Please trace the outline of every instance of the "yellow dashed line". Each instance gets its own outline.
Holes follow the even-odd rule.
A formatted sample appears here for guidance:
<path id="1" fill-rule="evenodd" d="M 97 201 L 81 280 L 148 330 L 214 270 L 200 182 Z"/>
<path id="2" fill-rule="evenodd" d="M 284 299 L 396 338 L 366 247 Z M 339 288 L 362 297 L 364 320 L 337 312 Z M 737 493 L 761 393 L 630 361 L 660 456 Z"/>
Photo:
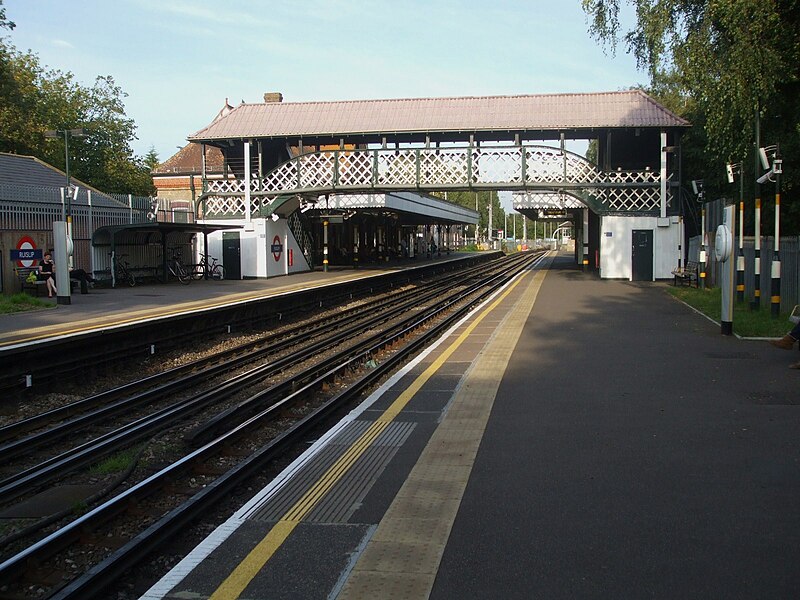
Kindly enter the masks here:
<path id="1" fill-rule="evenodd" d="M 527 271 L 511 285 L 480 313 L 449 347 L 443 351 L 419 377 L 409 386 L 403 392 L 369 428 L 283 516 L 278 522 L 223 582 L 208 600 L 236 600 L 256 575 L 274 555 L 300 522 L 347 472 L 361 455 L 395 418 L 421 388 L 469 336 L 485 317 L 495 309 L 522 281 L 528 275 Z"/>

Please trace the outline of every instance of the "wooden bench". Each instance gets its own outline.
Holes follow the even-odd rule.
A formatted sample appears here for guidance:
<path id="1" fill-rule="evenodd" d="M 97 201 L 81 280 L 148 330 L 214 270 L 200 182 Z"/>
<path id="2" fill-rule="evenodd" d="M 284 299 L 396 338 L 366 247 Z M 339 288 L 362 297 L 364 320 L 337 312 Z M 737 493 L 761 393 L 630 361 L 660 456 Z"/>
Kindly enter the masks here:
<path id="1" fill-rule="evenodd" d="M 16 274 L 21 283 L 21 291 L 30 293 L 36 297 L 47 294 L 47 287 L 46 280 L 38 277 L 39 270 L 38 267 L 16 267 Z M 81 281 L 77 279 L 70 278 L 71 293 L 80 288 Z M 36 273 L 38 279 L 29 283 L 28 278 L 31 272 Z M 85 293 L 82 289 L 80 293 Z"/>
<path id="2" fill-rule="evenodd" d="M 38 267 L 17 267 L 15 270 L 18 277 L 21 283 L 21 287 L 22 291 L 28 292 L 35 296 L 38 296 L 47 293 L 46 281 L 37 277 L 36 281 L 30 282 L 28 281 L 28 277 L 32 272 L 38 274 Z"/>
<path id="3" fill-rule="evenodd" d="M 687 261 L 685 265 L 677 268 L 672 271 L 675 286 L 682 285 L 685 283 L 692 284 L 693 280 L 697 286 L 698 282 L 698 263 L 695 261 Z"/>

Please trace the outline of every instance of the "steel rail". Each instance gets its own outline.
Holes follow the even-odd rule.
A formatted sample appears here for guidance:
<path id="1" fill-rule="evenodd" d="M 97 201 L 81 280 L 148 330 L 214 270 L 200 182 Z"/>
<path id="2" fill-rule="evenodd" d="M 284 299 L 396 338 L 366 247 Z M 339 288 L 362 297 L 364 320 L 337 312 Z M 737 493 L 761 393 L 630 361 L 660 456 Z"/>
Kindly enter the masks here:
<path id="1" fill-rule="evenodd" d="M 316 335 L 324 334 L 327 330 L 346 324 L 388 304 L 419 293 L 418 289 L 398 293 L 386 298 L 368 304 L 342 315 L 332 317 L 317 325 L 301 324 L 278 334 L 271 334 L 264 337 L 218 353 L 118 387 L 7 425 L 0 428 L 0 441 L 15 438 L 26 432 L 40 428 L 49 422 L 77 414 L 81 416 L 41 432 L 0 445 L 0 464 L 14 457 L 71 434 L 77 430 L 139 405 L 154 401 L 174 390 L 194 385 L 268 354 L 273 354 Z M 442 283 L 471 276 L 482 267 L 468 267 L 467 269 L 435 281 L 438 286 Z M 89 414 L 81 414 L 98 406 L 102 408 Z M 279 342 L 279 347 L 272 346 L 273 342 Z"/>
<path id="2" fill-rule="evenodd" d="M 100 459 L 149 437 L 213 403 L 224 400 L 244 388 L 284 370 L 294 364 L 305 360 L 361 332 L 407 311 L 408 309 L 443 293 L 442 289 L 433 289 L 411 298 L 388 311 L 359 322 L 295 353 L 253 369 L 243 374 L 201 393 L 178 402 L 116 429 L 0 481 L 0 503 L 7 503 L 79 468 L 95 463 Z M 338 354 L 299 375 L 278 384 L 269 389 L 270 397 L 282 394 L 296 384 L 341 359 Z M 250 403 L 242 403 L 234 411 L 241 415 Z M 196 438 L 205 434 L 202 429 L 189 437 Z M 455 282 L 451 287 L 457 287 L 462 282 Z M 387 335 L 384 331 L 375 336 Z"/>
<path id="3" fill-rule="evenodd" d="M 204 513 L 217 501 L 227 495 L 232 486 L 257 472 L 270 460 L 340 405 L 360 395 L 363 390 L 395 367 L 408 356 L 445 331 L 494 289 L 489 289 L 408 344 L 375 368 L 366 373 L 358 382 L 329 400 L 314 412 L 305 417 L 260 449 L 143 531 L 102 561 L 52 595 L 53 600 L 88 599 L 96 597 L 123 572 L 129 569 L 161 543 L 171 537 L 185 525 Z M 272 414 L 277 409 L 273 406 L 252 417 L 232 430 L 222 435 L 112 499 L 0 564 L 0 577 L 9 582 L 20 577 L 26 565 L 41 563 L 54 553 L 78 539 L 97 522 L 105 522 L 136 504 L 136 499 L 148 496 L 174 478 L 179 471 L 188 469 L 199 460 L 204 460 L 229 443 L 231 439 Z M 325 373 L 284 399 L 281 404 L 302 396 L 318 383 L 327 380 L 378 350 L 377 344 L 337 367 Z M 413 329 L 429 321 L 433 317 L 427 316 L 395 334 L 397 339 L 403 339 Z M 509 279 L 533 261 L 531 257 L 513 272 L 505 275 Z M 382 340 L 381 345 L 387 344 L 390 340 Z M 448 307 L 456 300 L 447 302 Z"/>
<path id="4" fill-rule="evenodd" d="M 254 323 L 274 322 L 276 314 L 288 316 L 345 301 L 355 295 L 364 296 L 416 279 L 423 279 L 489 259 L 490 255 L 476 256 L 457 261 L 439 262 L 351 281 L 337 283 L 321 288 L 308 289 L 293 293 L 289 302 L 287 294 L 251 299 L 244 302 L 216 308 L 210 311 L 218 318 L 188 321 L 185 314 L 162 320 L 155 326 L 148 322 L 135 323 L 120 329 L 101 329 L 88 331 L 74 336 L 58 337 L 28 345 L 7 347 L 0 347 L 0 359 L 5 367 L 0 375 L 0 393 L 7 397 L 27 393 L 25 374 L 32 375 L 34 386 L 63 377 L 69 377 L 85 372 L 88 363 L 94 368 L 113 365 L 152 345 L 164 348 L 181 345 L 188 340 L 224 331 L 226 325 L 235 328 L 252 328 Z M 48 360 L 40 361 L 34 358 L 45 354 Z"/>

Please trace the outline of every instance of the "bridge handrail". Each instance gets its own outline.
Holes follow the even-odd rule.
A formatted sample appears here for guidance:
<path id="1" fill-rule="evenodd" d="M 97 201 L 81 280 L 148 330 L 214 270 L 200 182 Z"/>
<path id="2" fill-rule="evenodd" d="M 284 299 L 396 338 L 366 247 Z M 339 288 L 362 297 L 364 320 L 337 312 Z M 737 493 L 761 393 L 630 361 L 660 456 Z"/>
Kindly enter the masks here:
<path id="1" fill-rule="evenodd" d="M 271 196 L 288 193 L 312 193 L 316 191 L 377 191 L 399 189 L 439 190 L 444 189 L 482 189 L 504 185 L 511 189 L 533 189 L 557 186 L 564 188 L 649 187 L 658 185 L 660 174 L 654 170 L 615 170 L 605 172 L 579 154 L 549 146 L 523 145 L 511 146 L 382 149 L 343 149 L 304 153 L 283 163 L 263 176 L 251 178 L 250 191 L 252 195 Z M 215 195 L 239 195 L 245 192 L 244 180 L 207 180 L 205 192 Z"/>

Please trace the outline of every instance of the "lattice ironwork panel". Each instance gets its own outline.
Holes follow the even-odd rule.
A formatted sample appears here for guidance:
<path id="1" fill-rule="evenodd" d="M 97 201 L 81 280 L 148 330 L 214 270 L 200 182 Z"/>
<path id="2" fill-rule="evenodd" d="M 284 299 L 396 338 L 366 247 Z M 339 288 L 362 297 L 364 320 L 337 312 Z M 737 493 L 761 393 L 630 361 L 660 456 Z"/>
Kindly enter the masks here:
<path id="1" fill-rule="evenodd" d="M 507 148 L 493 148 L 482 148 L 475 152 L 473 162 L 473 180 L 482 183 L 522 183 L 522 148 L 517 147 Z"/>
<path id="2" fill-rule="evenodd" d="M 204 219 L 213 216 L 232 216 L 243 215 L 245 212 L 245 202 L 243 196 L 207 196 L 204 200 Z"/>
<path id="3" fill-rule="evenodd" d="M 531 147 L 525 147 L 526 183 L 556 183 L 565 181 L 565 158 L 558 149 L 546 147 L 533 146 Z"/>
<path id="4" fill-rule="evenodd" d="M 420 186 L 436 186 L 465 185 L 468 180 L 468 166 L 467 153 L 462 149 L 425 149 L 420 152 Z"/>
<path id="5" fill-rule="evenodd" d="M 213 194 L 238 193 L 244 193 L 244 180 L 224 179 L 226 180 L 213 179 L 215 180 L 206 180 L 206 186 L 207 192 Z"/>
<path id="6" fill-rule="evenodd" d="M 603 204 L 609 211 L 623 212 L 654 211 L 660 209 L 660 190 L 656 187 L 645 187 L 633 188 L 617 187 L 607 189 L 603 197 Z"/>
<path id="7" fill-rule="evenodd" d="M 343 186 L 363 187 L 371 185 L 374 166 L 374 153 L 367 151 L 349 151 L 338 153 L 338 185 Z"/>
<path id="8" fill-rule="evenodd" d="M 516 193 L 512 194 L 512 199 L 514 210 L 525 209 L 551 208 L 564 209 L 585 208 L 586 204 L 580 199 L 572 195 L 565 192 L 536 192 Z"/>
<path id="9" fill-rule="evenodd" d="M 384 186 L 401 186 L 416 187 L 417 173 L 417 156 L 415 150 L 395 150 L 391 151 L 380 151 L 378 155 L 378 163 L 377 184 L 379 187 Z"/>

